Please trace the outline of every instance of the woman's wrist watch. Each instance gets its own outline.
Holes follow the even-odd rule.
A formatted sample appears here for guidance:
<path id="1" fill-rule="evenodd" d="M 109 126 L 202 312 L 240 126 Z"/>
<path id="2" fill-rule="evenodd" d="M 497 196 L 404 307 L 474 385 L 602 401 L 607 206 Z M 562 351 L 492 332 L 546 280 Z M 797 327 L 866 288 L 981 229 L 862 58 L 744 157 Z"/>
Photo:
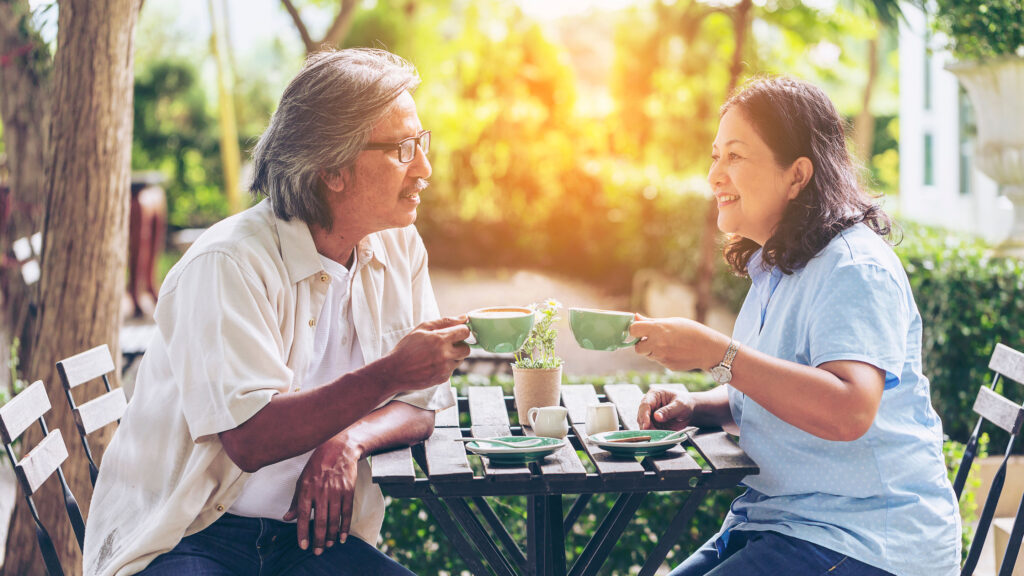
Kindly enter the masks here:
<path id="1" fill-rule="evenodd" d="M 740 343 L 734 340 L 730 340 L 730 342 L 722 362 L 711 368 L 710 373 L 713 380 L 720 384 L 728 384 L 732 378 L 731 366 L 739 349 Z"/>

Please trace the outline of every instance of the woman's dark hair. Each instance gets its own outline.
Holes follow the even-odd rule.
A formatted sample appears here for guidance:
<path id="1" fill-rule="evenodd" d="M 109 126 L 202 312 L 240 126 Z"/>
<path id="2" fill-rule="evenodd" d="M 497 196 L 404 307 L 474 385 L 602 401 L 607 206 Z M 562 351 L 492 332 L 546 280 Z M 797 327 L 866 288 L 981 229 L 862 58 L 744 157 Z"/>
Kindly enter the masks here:
<path id="1" fill-rule="evenodd" d="M 763 264 L 767 267 L 776 266 L 787 275 L 803 267 L 840 232 L 862 221 L 881 236 L 889 236 L 892 225 L 891 219 L 859 185 L 855 166 L 846 146 L 843 121 L 828 97 L 822 90 L 808 83 L 786 77 L 755 79 L 730 98 L 721 108 L 721 117 L 734 108 L 740 112 L 771 150 L 777 165 L 788 167 L 800 157 L 807 157 L 813 165 L 813 174 L 807 184 L 785 208 L 781 219 L 772 235 L 763 246 Z M 735 236 L 725 245 L 724 256 L 734 273 L 746 276 L 748 260 L 760 247 L 754 240 Z"/>

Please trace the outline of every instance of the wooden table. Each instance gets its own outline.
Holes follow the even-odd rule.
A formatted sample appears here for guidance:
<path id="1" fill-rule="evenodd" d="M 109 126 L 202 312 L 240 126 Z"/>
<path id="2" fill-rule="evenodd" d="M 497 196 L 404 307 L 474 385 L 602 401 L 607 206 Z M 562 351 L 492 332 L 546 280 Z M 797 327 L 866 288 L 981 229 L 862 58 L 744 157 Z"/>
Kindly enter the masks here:
<path id="1" fill-rule="evenodd" d="M 420 498 L 474 574 L 579 576 L 597 573 L 648 492 L 679 491 L 691 493 L 682 507 L 666 527 L 639 574 L 653 575 L 690 523 L 695 510 L 709 490 L 735 487 L 746 475 L 759 473 L 756 464 L 721 430 L 701 430 L 683 445 L 693 446 L 707 464 L 703 467 L 680 445 L 663 455 L 638 460 L 616 458 L 589 442 L 585 424 L 586 407 L 602 400 L 591 385 L 566 385 L 562 387 L 562 404 L 569 409 L 570 443 L 541 461 L 521 466 L 493 466 L 482 456 L 483 475 L 473 473 L 464 444 L 453 439 L 470 436 L 483 438 L 516 434 L 532 435 L 531 429 L 510 426 L 509 412 L 513 410 L 512 398 L 503 396 L 501 387 L 468 387 L 468 396 L 460 399 L 458 405 L 438 414 L 433 435 L 417 446 L 380 453 L 371 457 L 372 479 L 392 498 Z M 599 493 L 618 494 L 617 500 L 567 572 L 564 541 L 592 496 Z M 528 496 L 527 547 L 523 553 L 484 496 Z M 605 385 L 606 401 L 615 402 L 623 429 L 638 429 L 636 415 L 643 392 L 633 384 Z M 566 513 L 562 508 L 562 495 L 579 495 Z M 459 410 L 469 413 L 469 428 L 459 428 Z M 592 463 L 597 472 L 587 472 L 578 450 Z M 417 478 L 414 460 L 423 473 Z M 655 385 L 670 388 L 681 385 Z"/>

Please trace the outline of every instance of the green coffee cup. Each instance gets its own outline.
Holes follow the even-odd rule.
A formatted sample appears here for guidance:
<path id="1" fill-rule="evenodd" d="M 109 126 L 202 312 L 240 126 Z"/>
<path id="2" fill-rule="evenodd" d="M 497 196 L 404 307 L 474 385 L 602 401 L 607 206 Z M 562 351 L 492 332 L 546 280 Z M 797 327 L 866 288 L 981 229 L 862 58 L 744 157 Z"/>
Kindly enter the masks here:
<path id="1" fill-rule="evenodd" d="M 513 353 L 519 350 L 527 339 L 534 324 L 534 313 L 530 308 L 505 306 L 478 309 L 468 313 L 469 320 L 468 325 L 476 341 L 468 343 L 473 347 L 480 348 L 493 353 Z"/>
<path id="2" fill-rule="evenodd" d="M 612 311 L 577 308 L 570 308 L 570 323 L 573 334 L 578 344 L 583 348 L 593 350 L 610 351 L 635 345 L 638 339 L 632 339 L 629 334 L 629 328 L 634 319 L 634 314 L 629 312 Z"/>

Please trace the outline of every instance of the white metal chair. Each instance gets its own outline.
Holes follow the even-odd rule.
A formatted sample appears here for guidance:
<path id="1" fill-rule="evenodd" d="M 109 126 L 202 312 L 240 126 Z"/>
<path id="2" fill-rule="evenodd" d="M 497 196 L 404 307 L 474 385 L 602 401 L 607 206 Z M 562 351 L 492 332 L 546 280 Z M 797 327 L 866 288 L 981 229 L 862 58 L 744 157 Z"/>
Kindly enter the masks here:
<path id="1" fill-rule="evenodd" d="M 47 572 L 51 576 L 63 576 L 60 560 L 49 533 L 41 522 L 32 496 L 55 472 L 62 487 L 65 507 L 81 550 L 85 533 L 84 519 L 62 471 L 61 464 L 68 458 L 68 451 L 59 429 L 49 432 L 43 416 L 52 408 L 45 387 L 42 381 L 36 381 L 0 408 L 0 430 L 8 457 L 13 466 L 35 524 L 37 537 Z M 43 439 L 20 459 L 16 458 L 12 445 L 34 422 L 38 423 L 44 435 Z"/>
<path id="2" fill-rule="evenodd" d="M 91 483 L 95 485 L 98 472 L 98 467 L 88 443 L 87 436 L 93 432 L 115 421 L 119 422 L 127 406 L 126 397 L 122 388 L 112 389 L 108 376 L 116 369 L 107 344 L 99 346 L 57 362 L 56 366 L 66 394 L 69 405 L 72 410 L 81 441 L 89 463 Z M 101 377 L 107 392 L 80 405 L 76 404 L 71 390 L 82 384 L 92 381 Z"/>

